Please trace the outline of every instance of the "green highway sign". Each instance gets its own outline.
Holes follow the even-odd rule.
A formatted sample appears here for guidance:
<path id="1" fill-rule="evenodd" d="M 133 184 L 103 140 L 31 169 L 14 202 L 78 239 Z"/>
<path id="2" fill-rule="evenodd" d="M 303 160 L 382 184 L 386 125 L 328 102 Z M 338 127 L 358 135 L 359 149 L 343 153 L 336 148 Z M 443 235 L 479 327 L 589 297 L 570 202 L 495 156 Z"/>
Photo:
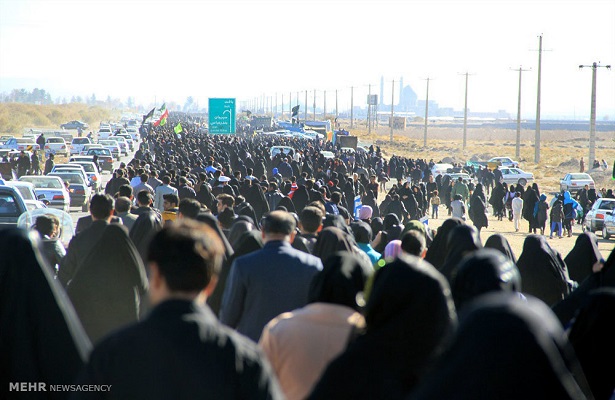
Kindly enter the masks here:
<path id="1" fill-rule="evenodd" d="M 236 133 L 236 98 L 209 98 L 209 133 L 216 134 L 232 134 Z"/>

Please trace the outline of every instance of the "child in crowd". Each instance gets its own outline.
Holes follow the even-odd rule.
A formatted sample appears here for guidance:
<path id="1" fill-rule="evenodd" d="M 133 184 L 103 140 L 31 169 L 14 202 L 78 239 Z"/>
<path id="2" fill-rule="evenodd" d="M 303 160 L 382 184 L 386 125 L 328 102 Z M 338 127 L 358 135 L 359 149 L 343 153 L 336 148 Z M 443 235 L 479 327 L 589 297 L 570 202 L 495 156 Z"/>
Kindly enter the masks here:
<path id="1" fill-rule="evenodd" d="M 438 195 L 438 191 L 434 190 L 431 194 L 430 203 L 432 207 L 432 219 L 438 219 L 438 211 L 440 203 L 440 199 Z"/>
<path id="2" fill-rule="evenodd" d="M 521 192 L 515 192 L 515 196 L 512 200 L 511 204 L 514 224 L 515 232 L 519 232 L 519 226 L 522 215 L 523 204 L 524 202 L 521 196 Z"/>
<path id="3" fill-rule="evenodd" d="M 465 221 L 466 219 L 466 208 L 461 195 L 457 194 L 453 197 L 453 201 L 451 203 L 452 217 L 457 218 L 459 218 Z"/>

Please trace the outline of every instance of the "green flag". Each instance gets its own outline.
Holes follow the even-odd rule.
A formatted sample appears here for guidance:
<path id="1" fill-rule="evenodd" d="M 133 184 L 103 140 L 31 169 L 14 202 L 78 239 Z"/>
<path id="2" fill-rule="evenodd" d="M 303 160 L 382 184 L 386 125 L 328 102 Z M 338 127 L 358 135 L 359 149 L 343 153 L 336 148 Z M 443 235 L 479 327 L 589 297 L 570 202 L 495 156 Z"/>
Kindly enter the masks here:
<path id="1" fill-rule="evenodd" d="M 181 123 L 178 123 L 174 128 L 174 132 L 177 134 L 181 133 L 183 131 L 183 127 L 182 129 Z"/>

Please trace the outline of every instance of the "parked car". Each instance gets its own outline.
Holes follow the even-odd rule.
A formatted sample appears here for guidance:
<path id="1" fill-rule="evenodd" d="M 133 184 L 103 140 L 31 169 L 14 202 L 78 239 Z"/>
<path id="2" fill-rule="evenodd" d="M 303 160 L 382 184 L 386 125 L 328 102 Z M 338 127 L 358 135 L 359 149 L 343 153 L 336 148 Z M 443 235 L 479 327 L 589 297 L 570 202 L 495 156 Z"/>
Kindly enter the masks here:
<path id="1" fill-rule="evenodd" d="M 127 133 L 131 136 L 134 141 L 137 142 L 139 141 L 140 137 L 139 131 L 137 127 L 132 127 L 130 126 L 126 128 Z"/>
<path id="2" fill-rule="evenodd" d="M 502 173 L 502 182 L 503 182 L 509 185 L 512 184 L 519 184 L 523 186 L 527 185 L 529 182 L 534 182 L 534 177 L 533 173 L 526 172 L 518 168 L 501 167 L 500 170 Z"/>
<path id="3" fill-rule="evenodd" d="M 435 163 L 431 170 L 434 177 L 438 176 L 439 175 L 444 175 L 450 170 L 452 171 L 454 167 L 452 164 L 446 163 Z"/>
<path id="4" fill-rule="evenodd" d="M 459 173 L 449 173 L 443 174 L 450 176 L 451 182 L 453 182 L 457 181 L 459 177 L 461 177 L 463 181 L 467 184 L 471 182 L 475 183 L 474 184 L 478 183 L 476 179 L 473 179 L 470 175 L 466 173 L 461 172 Z"/>
<path id="5" fill-rule="evenodd" d="M 93 156 L 81 155 L 74 155 L 69 158 L 69 163 L 76 162 L 93 162 Z"/>
<path id="6" fill-rule="evenodd" d="M 97 137 L 98 135 L 98 140 L 104 140 L 111 136 L 113 133 L 110 127 L 101 127 L 98 132 Z"/>
<path id="7" fill-rule="evenodd" d="M 27 211 L 27 207 L 22 197 L 17 188 L 3 185 L 0 188 L 0 229 L 4 229 L 17 226 L 17 222 L 21 214 Z"/>
<path id="8" fill-rule="evenodd" d="M 2 146 L 3 149 L 10 149 L 19 151 L 23 150 L 26 151 L 40 150 L 40 146 L 34 141 L 30 139 L 26 138 L 11 138 L 6 141 Z"/>
<path id="9" fill-rule="evenodd" d="M 83 145 L 83 147 L 80 153 L 80 155 L 87 155 L 87 154 L 90 149 L 97 148 L 103 148 L 105 147 L 100 144 L 96 143 L 97 144 L 89 143 L 91 144 L 87 144 Z"/>
<path id="10" fill-rule="evenodd" d="M 335 154 L 333 152 L 329 151 L 320 151 L 320 152 L 326 160 L 327 159 L 333 159 L 335 158 Z"/>
<path id="11" fill-rule="evenodd" d="M 589 174 L 585 173 L 568 173 L 564 178 L 560 180 L 560 191 L 564 191 L 568 190 L 572 194 L 574 194 L 580 190 L 583 189 L 586 184 L 589 185 L 589 189 L 595 188 L 595 184 L 593 178 Z"/>
<path id="12" fill-rule="evenodd" d="M 113 170 L 113 157 L 109 149 L 105 148 L 92 148 L 88 150 L 87 155 L 92 156 L 97 154 L 99 164 L 102 170 L 112 172 Z"/>
<path id="13" fill-rule="evenodd" d="M 119 160 L 121 156 L 121 150 L 119 145 L 116 141 L 110 140 L 100 140 L 99 139 L 98 144 L 102 145 L 103 147 L 109 149 L 113 156 L 117 158 Z"/>
<path id="14" fill-rule="evenodd" d="M 30 182 L 34 187 L 36 198 L 44 203 L 49 207 L 58 209 L 67 212 L 69 211 L 70 203 L 70 195 L 61 178 L 56 176 L 29 175 L 25 175 L 19 178 L 19 181 Z"/>
<path id="15" fill-rule="evenodd" d="M 46 139 L 44 150 L 46 154 L 59 154 L 63 155 L 68 156 L 70 151 L 64 139 L 60 137 L 50 137 Z"/>
<path id="16" fill-rule="evenodd" d="M 70 155 L 76 154 L 80 154 L 86 144 L 91 144 L 91 142 L 89 138 L 85 137 L 77 137 L 72 139 L 72 141 L 70 145 Z"/>
<path id="17" fill-rule="evenodd" d="M 78 165 L 82 166 L 92 186 L 91 186 L 95 193 L 99 193 L 102 188 L 102 178 L 99 172 L 98 168 L 93 161 L 72 161 L 67 165 Z"/>
<path id="18" fill-rule="evenodd" d="M 47 208 L 46 204 L 39 200 L 35 192 L 33 184 L 29 182 L 12 180 L 6 182 L 6 186 L 10 186 L 17 189 L 21 195 L 26 205 L 28 210 L 32 210 L 42 208 Z"/>
<path id="19" fill-rule="evenodd" d="M 59 126 L 63 129 L 80 129 L 84 130 L 88 128 L 90 126 L 86 123 L 81 121 L 75 120 L 63 124 Z"/>
<path id="20" fill-rule="evenodd" d="M 9 135 L 3 135 L 1 136 L 0 137 L 0 145 L 2 145 L 7 141 L 10 139 L 14 138 L 13 136 Z"/>
<path id="21" fill-rule="evenodd" d="M 613 212 L 614 211 L 607 211 L 603 222 L 602 233 L 603 238 L 607 240 L 608 240 L 613 236 L 615 236 L 615 216 Z"/>
<path id="22" fill-rule="evenodd" d="M 488 162 L 499 162 L 502 167 L 509 167 L 518 168 L 520 164 L 516 161 L 515 161 L 508 157 L 494 157 L 490 159 L 489 158 Z"/>
<path id="23" fill-rule="evenodd" d="M 601 232 L 603 227 L 604 220 L 608 212 L 612 212 L 615 208 L 615 198 L 598 198 L 591 208 L 587 213 L 585 217 L 584 228 L 591 232 Z"/>
<path id="24" fill-rule="evenodd" d="M 59 176 L 63 181 L 68 183 L 69 187 L 68 189 L 70 194 L 70 207 L 81 207 L 82 212 L 87 212 L 89 208 L 89 202 L 92 195 L 92 191 L 88 183 L 81 174 L 74 172 L 68 172 L 61 171 L 57 172 L 50 172 L 47 176 Z"/>
<path id="25" fill-rule="evenodd" d="M 118 145 L 120 148 L 121 153 L 126 156 L 128 155 L 129 146 L 125 138 L 124 138 L 120 136 L 112 136 L 107 140 L 115 141 Z"/>
<path id="26" fill-rule="evenodd" d="M 92 185 L 90 179 L 86 173 L 84 167 L 78 164 L 57 164 L 52 168 L 51 172 L 66 172 L 77 173 L 81 175 L 86 183 L 90 186 Z"/>
<path id="27" fill-rule="evenodd" d="M 128 144 L 130 151 L 134 151 L 135 147 L 135 142 L 129 134 L 116 134 L 115 137 L 121 137 L 125 139 Z"/>

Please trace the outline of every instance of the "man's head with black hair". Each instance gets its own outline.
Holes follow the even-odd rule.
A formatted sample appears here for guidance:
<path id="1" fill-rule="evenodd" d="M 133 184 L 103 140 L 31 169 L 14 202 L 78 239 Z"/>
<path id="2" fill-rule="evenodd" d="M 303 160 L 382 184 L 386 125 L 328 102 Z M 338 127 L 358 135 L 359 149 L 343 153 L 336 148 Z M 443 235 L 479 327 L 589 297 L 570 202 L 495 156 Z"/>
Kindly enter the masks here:
<path id="1" fill-rule="evenodd" d="M 148 183 L 146 182 L 150 179 L 149 178 L 148 174 L 144 173 L 143 172 L 140 176 L 140 179 L 142 183 Z"/>
<path id="2" fill-rule="evenodd" d="M 189 300 L 194 300 L 202 293 L 206 295 L 210 294 L 215 287 L 220 269 L 224 251 L 223 246 L 217 234 L 207 225 L 196 221 L 182 220 L 166 226 L 159 232 L 154 235 L 149 245 L 147 259 L 150 272 L 150 302 L 155 305 L 165 300 L 173 298 Z"/>
<path id="3" fill-rule="evenodd" d="M 195 199 L 189 198 L 184 198 L 179 202 L 178 211 L 178 218 L 196 219 L 201 210 L 201 203 Z"/>
<path id="4" fill-rule="evenodd" d="M 170 209 L 177 207 L 179 203 L 179 199 L 177 195 L 173 193 L 168 193 L 163 195 L 163 206 L 165 210 Z"/>
<path id="5" fill-rule="evenodd" d="M 324 214 L 321 209 L 313 206 L 306 206 L 302 211 L 299 220 L 300 227 L 303 233 L 316 234 L 318 230 L 322 225 L 322 221 Z"/>
<path id="6" fill-rule="evenodd" d="M 171 181 L 171 179 L 169 175 L 164 175 L 161 180 L 162 181 L 164 185 L 169 185 Z"/>
<path id="7" fill-rule="evenodd" d="M 129 211 L 131 207 L 131 200 L 127 197 L 123 196 L 119 196 L 115 201 L 115 211 L 118 213 L 124 213 Z"/>
<path id="8" fill-rule="evenodd" d="M 89 207 L 92 220 L 104 220 L 108 221 L 110 219 L 114 206 L 114 199 L 110 195 L 106 194 L 96 194 L 91 199 Z"/>
<path id="9" fill-rule="evenodd" d="M 140 207 L 146 207 L 150 206 L 153 202 L 153 198 L 150 192 L 146 190 L 141 190 L 137 195 L 137 202 Z"/>
<path id="10" fill-rule="evenodd" d="M 118 197 L 127 197 L 130 199 L 134 198 L 133 197 L 133 187 L 127 184 L 123 184 L 125 185 L 121 185 L 118 189 Z"/>
<path id="11" fill-rule="evenodd" d="M 341 193 L 336 191 L 332 193 L 331 196 L 330 200 L 337 205 L 338 205 L 341 203 L 342 197 Z"/>

